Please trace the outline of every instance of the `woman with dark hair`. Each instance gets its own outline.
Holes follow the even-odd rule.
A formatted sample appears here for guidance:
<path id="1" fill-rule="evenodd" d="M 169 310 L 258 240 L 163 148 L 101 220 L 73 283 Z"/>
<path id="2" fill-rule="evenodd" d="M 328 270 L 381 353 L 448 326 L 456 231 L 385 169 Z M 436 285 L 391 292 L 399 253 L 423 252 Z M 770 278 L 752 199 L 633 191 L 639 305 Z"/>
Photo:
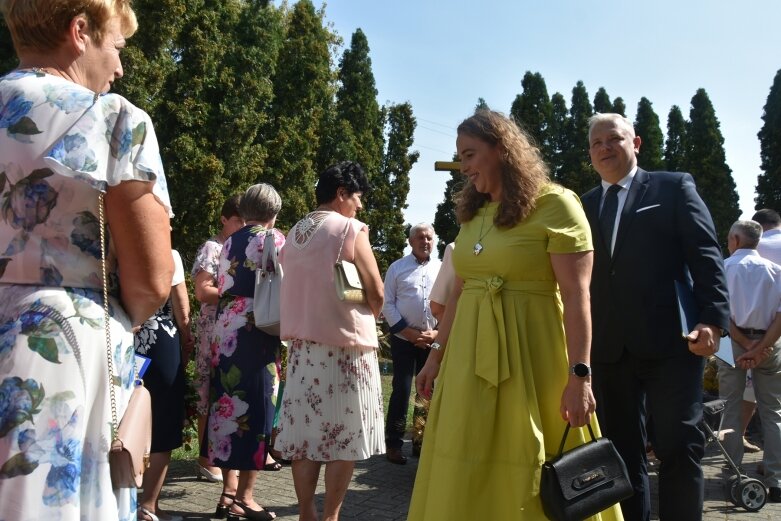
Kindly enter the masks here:
<path id="1" fill-rule="evenodd" d="M 320 174 L 316 190 L 318 207 L 303 218 L 289 232 L 281 258 L 284 274 L 281 295 L 281 339 L 289 341 L 286 387 L 282 403 L 275 449 L 292 462 L 293 477 L 299 504 L 299 521 L 316 521 L 320 519 L 313 499 L 322 464 L 326 465 L 325 482 L 326 490 L 322 521 L 336 521 L 353 472 L 355 462 L 385 452 L 382 403 L 377 355 L 378 342 L 375 321 L 383 306 L 383 285 L 369 241 L 367 226 L 353 217 L 362 207 L 361 196 L 369 190 L 369 183 L 360 165 L 353 162 L 344 162 L 330 167 Z M 334 265 L 338 258 L 356 264 L 366 296 L 366 303 L 342 302 L 337 296 L 334 279 Z"/>
<path id="2" fill-rule="evenodd" d="M 591 337 L 589 286 L 592 262 L 592 246 L 588 222 L 575 194 L 551 183 L 540 152 L 512 120 L 494 111 L 482 110 L 460 124 L 456 143 L 466 184 L 456 199 L 456 213 L 461 226 L 452 255 L 457 278 L 446 304 L 435 345 L 415 382 L 419 393 L 429 397 L 437 377 L 408 519 L 412 521 L 448 521 L 455 519 L 545 520 L 539 496 L 540 465 L 557 451 L 567 422 L 577 428 L 591 421 L 596 433 L 595 406 L 589 377 L 579 369 L 588 369 Z M 586 441 L 580 428 L 569 434 L 568 448 Z M 621 520 L 620 507 L 613 507 L 596 518 Z"/>
<path id="3" fill-rule="evenodd" d="M 280 339 L 255 327 L 253 305 L 256 272 L 261 266 L 266 232 L 271 229 L 276 249 L 282 248 L 285 236 L 273 227 L 281 207 L 281 197 L 270 184 L 260 183 L 250 187 L 241 198 L 239 211 L 246 224 L 226 240 L 220 254 L 217 278 L 220 298 L 212 340 L 215 357 L 212 371 L 206 440 L 201 448 L 201 454 L 210 464 L 222 468 L 223 491 L 217 506 L 215 517 L 234 519 L 241 517 L 257 521 L 268 521 L 277 517 L 257 504 L 252 495 L 258 471 L 266 466 L 274 414 L 274 388 L 277 382 Z M 239 470 L 238 484 L 227 478 L 232 469 Z"/>
<path id="4" fill-rule="evenodd" d="M 0 254 L 0 520 L 56 519 L 60 521 L 103 520 L 136 521 L 136 488 L 113 488 L 107 452 L 112 439 L 112 408 L 121 419 L 130 398 L 134 380 L 133 327 L 142 324 L 164 303 L 170 293 L 173 270 L 170 239 L 171 206 L 155 133 L 149 116 L 124 98 L 108 92 L 113 82 L 124 75 L 119 53 L 138 26 L 129 0 L 0 0 L 0 7 L 19 59 L 18 68 L 0 77 Z"/>

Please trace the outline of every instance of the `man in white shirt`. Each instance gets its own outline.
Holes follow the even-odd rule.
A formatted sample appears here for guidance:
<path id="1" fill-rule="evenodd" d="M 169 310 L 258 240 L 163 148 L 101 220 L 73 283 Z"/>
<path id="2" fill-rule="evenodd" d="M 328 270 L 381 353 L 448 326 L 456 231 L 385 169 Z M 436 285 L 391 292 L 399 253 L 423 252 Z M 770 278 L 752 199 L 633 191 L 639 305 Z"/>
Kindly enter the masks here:
<path id="1" fill-rule="evenodd" d="M 747 370 L 751 370 L 758 411 L 760 415 L 764 444 L 765 483 L 769 488 L 769 502 L 781 502 L 781 489 L 778 484 L 781 477 L 781 340 L 781 267 L 759 255 L 757 249 L 763 229 L 755 221 L 738 221 L 731 227 L 728 237 L 728 249 L 732 255 L 724 262 L 729 294 L 731 321 L 730 332 L 736 364 L 734 369 L 720 362 L 719 373 L 720 396 L 727 400 L 721 429 L 729 431 L 724 438 L 724 446 L 736 464 L 741 465 L 744 450 L 741 427 L 741 409 Z"/>
<path id="2" fill-rule="evenodd" d="M 752 219 L 757 222 L 762 226 L 763 232 L 757 250 L 761 256 L 777 264 L 781 265 L 781 216 L 775 211 L 771 209 L 761 209 L 755 213 Z"/>
<path id="3" fill-rule="evenodd" d="M 440 267 L 440 261 L 431 257 L 434 241 L 434 229 L 429 223 L 420 223 L 410 229 L 409 242 L 413 252 L 391 264 L 385 276 L 385 302 L 382 313 L 390 327 L 393 368 L 392 394 L 389 401 L 385 431 L 387 452 L 386 456 L 389 461 L 396 464 L 405 464 L 407 459 L 402 453 L 403 437 L 406 430 L 406 418 L 413 377 L 421 370 L 427 358 L 430 347 L 437 335 L 436 322 L 429 305 L 429 296 Z"/>

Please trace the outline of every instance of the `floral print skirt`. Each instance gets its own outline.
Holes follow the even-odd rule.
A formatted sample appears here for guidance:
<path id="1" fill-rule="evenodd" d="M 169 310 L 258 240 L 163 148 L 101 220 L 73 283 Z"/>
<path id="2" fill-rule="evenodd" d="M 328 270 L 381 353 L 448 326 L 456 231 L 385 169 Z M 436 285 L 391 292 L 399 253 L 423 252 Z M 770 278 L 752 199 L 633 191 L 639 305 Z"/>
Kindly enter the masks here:
<path id="1" fill-rule="evenodd" d="M 101 290 L 43 287 L 0 284 L 0 519 L 48 519 L 61 521 L 106 520 L 134 521 L 136 517 L 136 489 L 112 490 L 108 460 L 111 414 Z M 133 342 L 129 321 L 115 300 L 111 300 L 110 322 L 115 374 L 120 375 L 121 385 L 115 386 L 118 414 L 121 418 L 130 395 L 133 372 Z"/>
<path id="2" fill-rule="evenodd" d="M 288 353 L 287 379 L 282 401 L 275 448 L 286 459 L 306 459 L 323 462 L 338 460 L 356 461 L 385 452 L 384 429 L 381 386 L 376 349 L 337 347 L 296 339 L 291 342 Z"/>

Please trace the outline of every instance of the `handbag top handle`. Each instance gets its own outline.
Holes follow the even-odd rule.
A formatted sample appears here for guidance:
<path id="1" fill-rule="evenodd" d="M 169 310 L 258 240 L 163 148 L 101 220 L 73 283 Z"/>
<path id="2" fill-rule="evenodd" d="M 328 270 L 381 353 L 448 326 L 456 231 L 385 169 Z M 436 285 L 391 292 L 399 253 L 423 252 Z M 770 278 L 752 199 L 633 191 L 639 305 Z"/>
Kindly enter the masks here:
<path id="1" fill-rule="evenodd" d="M 344 231 L 338 252 L 336 263 L 338 264 L 341 260 L 341 256 L 343 247 L 352 219 L 348 219 L 348 221 L 345 227 Z"/>
<path id="2" fill-rule="evenodd" d="M 275 275 L 279 273 L 279 270 L 277 258 L 277 252 L 274 234 L 274 229 L 271 228 L 267 230 L 266 229 L 261 260 L 260 272 L 268 272 L 268 264 L 270 259 L 271 261 Z"/>
<path id="3" fill-rule="evenodd" d="M 564 447 L 570 428 L 569 422 L 567 421 L 565 430 L 560 444 L 556 458 L 558 458 L 562 455 Z M 587 423 L 586 425 L 590 434 L 592 441 L 597 441 L 590 423 Z"/>

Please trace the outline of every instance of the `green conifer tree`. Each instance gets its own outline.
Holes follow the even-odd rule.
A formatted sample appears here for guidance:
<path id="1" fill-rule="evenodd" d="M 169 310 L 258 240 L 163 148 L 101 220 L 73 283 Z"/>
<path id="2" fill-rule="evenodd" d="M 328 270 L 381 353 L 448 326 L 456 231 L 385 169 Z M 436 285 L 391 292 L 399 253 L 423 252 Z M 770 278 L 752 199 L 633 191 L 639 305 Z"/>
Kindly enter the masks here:
<path id="1" fill-rule="evenodd" d="M 404 221 L 403 211 L 407 206 L 407 198 L 410 187 L 409 173 L 418 159 L 420 153 L 411 150 L 416 124 L 411 104 L 407 103 L 386 106 L 387 120 L 387 145 L 381 167 L 380 178 L 386 181 L 382 197 L 377 200 L 380 209 L 376 214 L 384 221 L 372 243 L 380 270 L 384 274 L 390 264 L 401 256 L 407 243 L 407 227 Z"/>
<path id="2" fill-rule="evenodd" d="M 395 236 L 398 227 L 403 226 L 402 209 L 393 204 L 391 180 L 382 169 L 384 138 L 383 130 L 386 114 L 378 105 L 375 79 L 372 71 L 368 40 L 360 28 L 352 36 L 350 46 L 342 55 L 338 72 L 339 87 L 336 98 L 336 117 L 341 129 L 335 136 L 337 148 L 344 153 L 352 151 L 352 155 L 336 156 L 336 160 L 354 160 L 361 164 L 372 186 L 372 191 L 363 198 L 364 208 L 360 218 L 368 225 L 370 232 L 370 241 L 383 267 L 387 267 L 385 255 L 400 255 L 402 251 L 397 251 L 389 246 L 388 240 Z M 406 192 L 402 204 L 406 207 Z"/>
<path id="3" fill-rule="evenodd" d="M 698 191 L 709 209 L 715 225 L 717 234 L 723 248 L 726 248 L 726 237 L 730 227 L 740 215 L 738 194 L 731 170 L 726 162 L 723 145 L 724 141 L 714 108 L 705 90 L 700 88 L 692 98 L 687 133 L 688 145 L 685 167 L 694 177 L 697 184 Z"/>
<path id="4" fill-rule="evenodd" d="M 565 133 L 566 145 L 563 151 L 562 167 L 559 173 L 558 180 L 561 184 L 580 195 L 584 193 L 597 184 L 599 178 L 590 165 L 588 146 L 588 120 L 593 114 L 587 91 L 582 81 L 578 81 L 572 92 L 572 99 L 569 113 L 570 115 Z"/>
<path id="5" fill-rule="evenodd" d="M 567 150 L 567 129 L 569 125 L 569 113 L 564 96 L 561 93 L 557 92 L 551 96 L 551 118 L 548 126 L 549 132 L 548 160 L 551 171 L 551 176 L 556 182 L 561 183 L 562 179 L 562 171 L 565 151 Z"/>
<path id="6" fill-rule="evenodd" d="M 668 171 L 680 171 L 684 169 L 686 164 L 687 138 L 686 133 L 687 124 L 680 109 L 677 105 L 673 105 L 669 111 L 667 123 L 667 136 L 665 144 L 664 159 L 665 166 Z"/>
<path id="7" fill-rule="evenodd" d="M 640 151 L 638 155 L 638 165 L 645 170 L 654 171 L 664 169 L 663 152 L 663 145 L 664 138 L 661 130 L 658 116 L 654 111 L 651 102 L 643 96 L 638 103 L 636 118 L 634 124 L 635 134 L 641 137 L 641 144 Z"/>
<path id="8" fill-rule="evenodd" d="M 762 118 L 764 123 L 759 133 L 761 166 L 762 172 L 758 177 L 755 197 L 756 209 L 769 208 L 781 211 L 781 69 L 776 75 L 765 105 Z"/>
<path id="9" fill-rule="evenodd" d="M 330 46 L 334 38 L 325 26 L 322 11 L 317 12 L 310 0 L 300 0 L 292 9 L 289 15 L 284 41 L 279 54 L 277 71 L 273 81 L 274 100 L 270 109 L 271 118 L 267 132 L 269 153 L 263 177 L 276 187 L 282 198 L 283 205 L 277 221 L 283 229 L 288 228 L 315 206 L 314 190 L 318 173 L 325 165 L 317 164 L 321 156 L 323 130 L 328 120 L 329 111 L 333 110 L 334 76 L 331 66 Z"/>
<path id="10" fill-rule="evenodd" d="M 547 159 L 547 150 L 549 145 L 548 126 L 551 116 L 551 104 L 544 79 L 539 72 L 535 73 L 527 70 L 522 81 L 523 92 L 515 97 L 509 114 L 519 126 L 528 132 Z"/>
<path id="11" fill-rule="evenodd" d="M 610 113 L 614 111 L 613 106 L 607 93 L 604 87 L 600 87 L 595 95 L 594 100 L 594 113 Z"/>
<path id="12" fill-rule="evenodd" d="M 617 96 L 613 103 L 612 112 L 619 114 L 626 117 L 626 107 L 623 98 Z"/>

